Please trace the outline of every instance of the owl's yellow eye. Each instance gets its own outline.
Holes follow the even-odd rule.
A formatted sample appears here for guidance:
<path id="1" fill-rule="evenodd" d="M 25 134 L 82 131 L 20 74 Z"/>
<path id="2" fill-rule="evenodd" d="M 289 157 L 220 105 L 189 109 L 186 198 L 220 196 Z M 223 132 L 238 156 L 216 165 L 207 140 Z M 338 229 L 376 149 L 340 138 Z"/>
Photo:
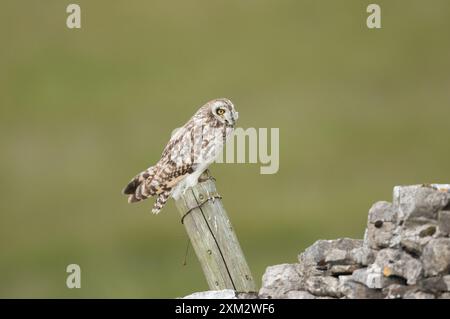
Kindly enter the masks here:
<path id="1" fill-rule="evenodd" d="M 225 112 L 225 110 L 220 108 L 218 109 L 217 109 L 216 113 L 219 115 L 223 115 Z"/>

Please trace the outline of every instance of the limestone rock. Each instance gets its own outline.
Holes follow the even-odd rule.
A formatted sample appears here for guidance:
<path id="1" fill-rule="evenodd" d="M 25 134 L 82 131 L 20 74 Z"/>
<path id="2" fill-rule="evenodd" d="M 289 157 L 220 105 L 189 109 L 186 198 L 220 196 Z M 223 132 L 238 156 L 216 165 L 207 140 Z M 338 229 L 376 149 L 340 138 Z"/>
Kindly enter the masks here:
<path id="1" fill-rule="evenodd" d="M 444 293 L 440 295 L 439 298 L 440 299 L 450 299 L 450 293 Z"/>
<path id="2" fill-rule="evenodd" d="M 353 276 L 351 275 L 342 275 L 338 277 L 339 283 L 339 284 L 341 287 L 349 281 L 352 281 L 353 280 Z"/>
<path id="3" fill-rule="evenodd" d="M 450 196 L 449 194 L 438 190 L 432 187 L 420 185 L 415 185 L 411 186 L 398 186 L 394 188 L 394 208 L 397 212 L 399 221 L 409 222 L 413 221 L 417 222 L 437 219 L 437 212 L 447 206 L 449 202 Z"/>
<path id="4" fill-rule="evenodd" d="M 417 225 L 411 225 L 408 227 L 402 227 L 398 232 L 400 235 L 400 246 L 407 252 L 413 255 L 420 256 L 422 253 L 424 248 L 427 244 L 432 238 L 436 237 L 437 227 L 437 223 L 430 222 L 425 224 Z"/>
<path id="5" fill-rule="evenodd" d="M 443 276 L 443 280 L 445 284 L 446 288 L 446 291 L 450 292 L 450 275 L 445 275 L 447 276 Z"/>
<path id="6" fill-rule="evenodd" d="M 285 295 L 286 299 L 314 299 L 317 297 L 313 295 L 306 291 L 303 291 L 297 290 L 295 291 L 290 291 Z"/>
<path id="7" fill-rule="evenodd" d="M 347 280 L 340 288 L 342 295 L 349 299 L 380 299 L 384 298 L 383 293 L 378 289 L 371 289 L 361 283 L 350 280 Z"/>
<path id="8" fill-rule="evenodd" d="M 432 294 L 420 291 L 415 291 L 417 292 L 408 292 L 404 295 L 403 299 L 435 299 L 435 296 Z"/>
<path id="9" fill-rule="evenodd" d="M 367 266 L 373 263 L 374 262 L 378 251 L 367 246 L 368 245 L 363 245 L 363 246 L 354 250 L 354 258 L 356 263 L 361 265 L 363 266 Z"/>
<path id="10" fill-rule="evenodd" d="M 283 298 L 286 293 L 293 290 L 301 290 L 301 278 L 297 270 L 297 264 L 281 264 L 279 265 L 267 267 L 262 279 L 262 286 L 259 292 L 260 297 L 265 298 Z"/>
<path id="11" fill-rule="evenodd" d="M 441 233 L 445 236 L 449 236 L 450 232 L 450 210 L 442 210 L 444 211 L 440 211 L 438 215 L 438 226 Z"/>
<path id="12" fill-rule="evenodd" d="M 394 232 L 397 226 L 397 225 L 391 222 L 385 222 L 377 221 L 377 223 L 369 223 L 367 226 L 367 231 L 366 235 L 365 242 L 370 248 L 375 249 L 386 248 L 391 246 L 391 241 L 395 233 Z"/>
<path id="13" fill-rule="evenodd" d="M 435 276 L 441 274 L 446 274 L 450 272 L 450 238 L 436 238 L 428 242 L 423 251 L 422 258 L 421 258 L 423 263 L 426 276 Z"/>
<path id="14" fill-rule="evenodd" d="M 407 253 L 402 251 L 388 248 L 382 250 L 378 253 L 375 261 L 375 265 L 381 269 L 384 276 L 388 277 L 393 276 L 398 276 L 406 279 L 409 285 L 415 284 L 417 280 L 421 278 L 423 274 L 423 269 L 422 264 L 419 260 L 414 258 Z"/>
<path id="15" fill-rule="evenodd" d="M 334 240 L 318 240 L 311 246 L 304 251 L 299 257 L 300 264 L 317 265 L 331 265 L 333 264 L 348 265 L 357 263 L 355 256 L 357 252 L 362 246 L 362 240 L 345 238 Z"/>
<path id="16" fill-rule="evenodd" d="M 338 276 L 352 274 L 355 270 L 359 268 L 359 266 L 357 265 L 332 265 L 329 271 L 332 276 Z"/>
<path id="17" fill-rule="evenodd" d="M 340 290 L 339 282 L 338 278 L 330 276 L 310 276 L 312 277 L 305 278 L 304 285 L 305 290 L 316 296 L 342 297 L 342 294 Z"/>
<path id="18" fill-rule="evenodd" d="M 419 287 L 421 291 L 432 293 L 436 293 L 445 292 L 449 290 L 450 284 L 450 280 L 440 276 L 436 276 L 438 277 L 433 277 L 422 279 L 422 280 L 418 282 L 417 286 Z M 450 277 L 450 276 L 444 276 L 446 277 Z"/>
<path id="19" fill-rule="evenodd" d="M 413 286 L 408 286 L 400 284 L 394 284 L 387 287 L 382 290 L 385 295 L 386 295 L 385 299 L 402 299 L 406 293 L 407 293 L 411 291 L 417 292 L 417 287 Z"/>
<path id="20" fill-rule="evenodd" d="M 364 245 L 372 249 L 378 249 L 390 247 L 395 245 L 393 240 L 396 234 L 397 223 L 397 212 L 392 204 L 384 201 L 381 201 L 376 203 L 370 208 L 369 213 L 366 231 L 364 237 Z"/>
<path id="21" fill-rule="evenodd" d="M 369 288 L 377 289 L 381 289 L 393 284 L 403 283 L 401 279 L 396 277 L 385 277 L 381 269 L 376 265 L 372 265 L 367 268 L 359 269 L 353 272 L 352 277 L 353 281 L 363 284 Z"/>
<path id="22" fill-rule="evenodd" d="M 397 214 L 392 204 L 388 202 L 384 201 L 379 201 L 372 205 L 372 206 L 369 211 L 368 216 L 368 223 L 375 224 L 381 222 L 387 222 L 396 223 L 397 219 Z"/>
<path id="23" fill-rule="evenodd" d="M 226 289 L 224 290 L 220 290 L 214 291 L 214 290 L 199 292 L 194 293 L 187 296 L 183 297 L 183 299 L 237 299 L 235 291 L 230 289 Z"/>

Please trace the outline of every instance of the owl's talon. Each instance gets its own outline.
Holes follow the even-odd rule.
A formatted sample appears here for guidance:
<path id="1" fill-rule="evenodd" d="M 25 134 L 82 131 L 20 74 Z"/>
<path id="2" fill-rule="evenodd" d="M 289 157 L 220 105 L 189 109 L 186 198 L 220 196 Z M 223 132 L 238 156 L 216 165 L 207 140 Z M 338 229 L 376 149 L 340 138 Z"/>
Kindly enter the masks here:
<path id="1" fill-rule="evenodd" d="M 211 177 L 210 173 L 209 175 L 209 170 L 206 170 L 199 176 L 198 181 L 199 183 L 204 182 L 210 179 Z"/>
<path id="2" fill-rule="evenodd" d="M 209 169 L 208 172 L 208 180 L 211 180 L 215 182 L 217 180 L 209 173 Z"/>

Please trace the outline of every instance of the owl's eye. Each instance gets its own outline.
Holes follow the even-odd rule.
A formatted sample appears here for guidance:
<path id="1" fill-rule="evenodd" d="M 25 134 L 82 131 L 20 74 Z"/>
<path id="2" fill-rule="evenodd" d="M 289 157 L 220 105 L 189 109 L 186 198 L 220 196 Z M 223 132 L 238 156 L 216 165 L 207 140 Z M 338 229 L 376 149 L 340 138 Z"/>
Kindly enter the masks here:
<path id="1" fill-rule="evenodd" d="M 218 109 L 217 109 L 216 113 L 219 115 L 223 115 L 225 112 L 225 110 L 220 108 Z"/>

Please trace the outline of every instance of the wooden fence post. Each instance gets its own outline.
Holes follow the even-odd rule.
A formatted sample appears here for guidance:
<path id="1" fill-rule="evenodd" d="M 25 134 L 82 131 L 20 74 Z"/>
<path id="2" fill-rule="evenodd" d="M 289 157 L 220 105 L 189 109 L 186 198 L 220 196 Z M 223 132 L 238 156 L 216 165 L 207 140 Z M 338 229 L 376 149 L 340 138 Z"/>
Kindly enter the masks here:
<path id="1" fill-rule="evenodd" d="M 209 176 L 208 172 L 201 177 L 202 182 L 200 182 L 194 187 L 187 190 L 185 194 L 176 201 L 176 205 L 180 213 L 182 222 L 185 227 L 187 233 L 198 258 L 210 289 L 213 290 L 232 289 L 239 292 L 256 292 L 256 286 L 245 258 L 228 216 L 222 204 L 221 197 L 218 193 L 215 186 L 214 179 Z"/>

